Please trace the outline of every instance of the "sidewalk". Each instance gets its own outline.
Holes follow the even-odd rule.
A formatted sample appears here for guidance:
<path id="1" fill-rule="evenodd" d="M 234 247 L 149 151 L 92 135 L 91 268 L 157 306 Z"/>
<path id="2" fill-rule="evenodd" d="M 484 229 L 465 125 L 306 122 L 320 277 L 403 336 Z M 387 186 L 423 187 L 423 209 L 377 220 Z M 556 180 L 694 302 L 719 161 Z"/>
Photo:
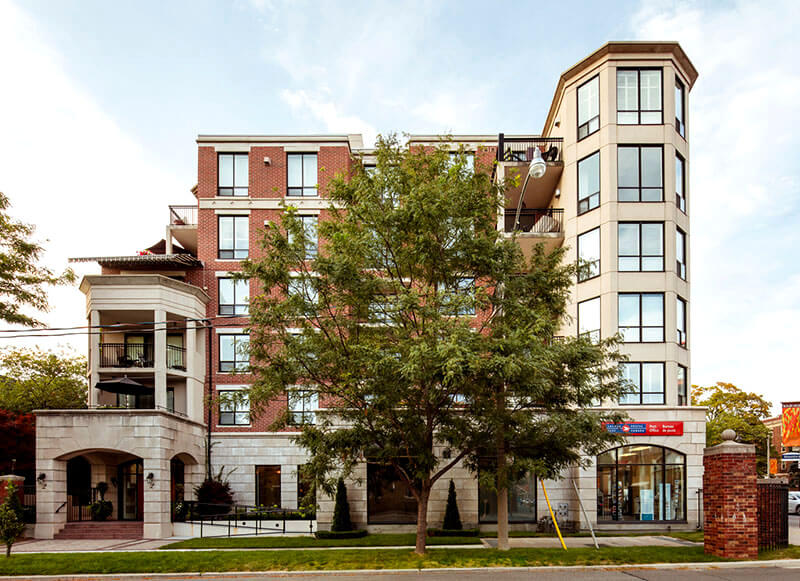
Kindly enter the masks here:
<path id="1" fill-rule="evenodd" d="M 641 536 L 597 537 L 597 543 L 601 547 L 663 546 L 668 547 L 684 546 L 695 546 L 701 544 L 670 537 L 653 535 L 654 536 Z M 510 537 L 509 542 L 510 548 L 561 548 L 561 543 L 557 537 Z M 567 548 L 595 547 L 591 537 L 564 537 Z M 497 538 L 481 538 L 485 546 L 495 548 L 497 544 Z"/>

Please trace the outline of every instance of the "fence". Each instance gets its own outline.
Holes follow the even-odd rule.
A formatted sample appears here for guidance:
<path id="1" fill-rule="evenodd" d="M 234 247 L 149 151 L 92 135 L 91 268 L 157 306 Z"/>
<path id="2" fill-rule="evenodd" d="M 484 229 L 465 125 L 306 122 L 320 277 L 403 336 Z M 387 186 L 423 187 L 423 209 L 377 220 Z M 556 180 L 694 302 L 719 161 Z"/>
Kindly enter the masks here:
<path id="1" fill-rule="evenodd" d="M 758 546 L 759 551 L 788 547 L 788 484 L 780 482 L 759 481 L 757 486 Z"/>
<path id="2" fill-rule="evenodd" d="M 313 511 L 269 508 L 249 505 L 231 505 L 200 503 L 193 501 L 177 501 L 172 504 L 172 521 L 194 526 L 193 536 L 211 537 L 254 536 L 269 534 L 304 533 L 315 533 L 315 516 Z"/>
<path id="3" fill-rule="evenodd" d="M 170 225 L 197 225 L 198 222 L 197 217 L 197 206 L 169 205 L 170 219 Z"/>
<path id="4" fill-rule="evenodd" d="M 498 138 L 497 162 L 527 162 L 532 160 L 535 148 L 539 148 L 544 161 L 549 162 L 562 162 L 563 142 L 563 138 L 557 137 L 535 138 L 526 138 L 506 137 L 501 133 Z"/>
<path id="5" fill-rule="evenodd" d="M 504 231 L 508 233 L 516 231 L 527 233 L 558 233 L 562 231 L 563 214 L 564 210 L 556 208 L 547 208 L 545 209 L 521 209 L 519 217 L 519 224 L 515 224 L 516 218 L 516 210 L 510 209 L 505 210 L 504 219 Z"/>

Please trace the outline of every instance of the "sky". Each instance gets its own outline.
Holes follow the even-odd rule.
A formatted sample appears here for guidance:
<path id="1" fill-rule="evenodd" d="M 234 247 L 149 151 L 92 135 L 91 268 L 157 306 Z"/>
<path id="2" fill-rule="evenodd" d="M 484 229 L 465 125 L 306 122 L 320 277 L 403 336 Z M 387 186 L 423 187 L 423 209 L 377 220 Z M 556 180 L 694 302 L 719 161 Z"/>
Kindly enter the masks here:
<path id="1" fill-rule="evenodd" d="M 692 384 L 708 385 L 725 380 L 774 402 L 800 400 L 794 329 L 800 327 L 800 120 L 799 1 L 745 2 L 479 2 L 469 1 L 345 2 L 268 0 L 119 2 L 88 0 L 0 1 L 0 188 L 11 200 L 13 217 L 37 225 L 37 238 L 48 249 L 42 261 L 56 270 L 65 268 L 68 257 L 132 254 L 164 237 L 169 204 L 193 204 L 190 188 L 196 183 L 196 135 L 211 133 L 362 133 L 368 143 L 377 133 L 540 133 L 560 74 L 609 40 L 678 40 L 701 75 L 690 95 L 691 327 Z M 77 287 L 51 290 L 52 311 L 41 318 L 51 327 L 85 324 L 85 301 Z M 38 338 L 41 348 L 86 350 L 86 337 Z M 99 272 L 96 265 L 75 265 L 79 275 Z M 20 343 L 0 338 L 0 346 Z"/>

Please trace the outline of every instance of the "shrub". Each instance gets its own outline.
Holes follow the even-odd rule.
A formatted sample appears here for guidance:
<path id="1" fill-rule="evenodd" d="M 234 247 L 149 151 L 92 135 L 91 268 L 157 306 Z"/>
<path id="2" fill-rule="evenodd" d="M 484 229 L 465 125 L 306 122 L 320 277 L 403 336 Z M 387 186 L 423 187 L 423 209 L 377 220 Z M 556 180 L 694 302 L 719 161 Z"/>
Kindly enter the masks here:
<path id="1" fill-rule="evenodd" d="M 450 479 L 446 507 L 442 529 L 446 530 L 457 531 L 463 528 L 457 503 L 454 481 Z"/>
<path id="2" fill-rule="evenodd" d="M 337 485 L 335 500 L 335 505 L 333 519 L 331 530 L 335 532 L 351 531 L 353 528 L 350 516 L 349 504 L 347 498 L 347 490 L 345 486 L 343 478 L 339 478 Z"/>
<path id="3" fill-rule="evenodd" d="M 230 484 L 223 474 L 224 465 L 217 475 L 207 478 L 198 486 L 194 490 L 199 505 L 198 509 L 201 514 L 212 515 L 225 514 L 229 512 L 233 502 L 233 494 L 231 490 Z"/>
<path id="4" fill-rule="evenodd" d="M 22 511 L 16 491 L 17 487 L 13 483 L 8 483 L 6 487 L 6 498 L 0 507 L 0 539 L 6 546 L 6 558 L 10 556 L 12 546 L 24 531 L 25 525 L 22 519 Z M 20 506 L 19 512 L 13 508 L 14 498 Z"/>
<path id="5" fill-rule="evenodd" d="M 317 539 L 350 539 L 366 537 L 368 533 L 366 530 L 351 530 L 347 531 L 318 531 L 314 534 Z"/>
<path id="6" fill-rule="evenodd" d="M 110 501 L 101 500 L 93 502 L 89 506 L 92 520 L 97 521 L 105 521 L 113 513 L 113 507 Z"/>

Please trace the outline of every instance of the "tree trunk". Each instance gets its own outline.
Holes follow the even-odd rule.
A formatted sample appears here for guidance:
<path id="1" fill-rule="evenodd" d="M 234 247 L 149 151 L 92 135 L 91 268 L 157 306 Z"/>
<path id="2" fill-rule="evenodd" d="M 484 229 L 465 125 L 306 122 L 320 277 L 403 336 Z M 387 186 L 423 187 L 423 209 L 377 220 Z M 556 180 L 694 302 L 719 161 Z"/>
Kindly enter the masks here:
<path id="1" fill-rule="evenodd" d="M 10 556 L 12 545 L 12 543 L 6 543 L 6 558 L 9 558 Z"/>
<path id="2" fill-rule="evenodd" d="M 426 551 L 427 519 L 427 511 L 430 492 L 430 487 L 424 487 L 419 496 L 418 503 L 417 526 L 416 542 L 415 553 L 419 555 L 424 555 Z"/>
<path id="3" fill-rule="evenodd" d="M 501 434 L 497 440 L 497 546 L 498 550 L 505 551 L 509 550 L 508 495 L 508 482 L 506 464 L 505 447 Z"/>

